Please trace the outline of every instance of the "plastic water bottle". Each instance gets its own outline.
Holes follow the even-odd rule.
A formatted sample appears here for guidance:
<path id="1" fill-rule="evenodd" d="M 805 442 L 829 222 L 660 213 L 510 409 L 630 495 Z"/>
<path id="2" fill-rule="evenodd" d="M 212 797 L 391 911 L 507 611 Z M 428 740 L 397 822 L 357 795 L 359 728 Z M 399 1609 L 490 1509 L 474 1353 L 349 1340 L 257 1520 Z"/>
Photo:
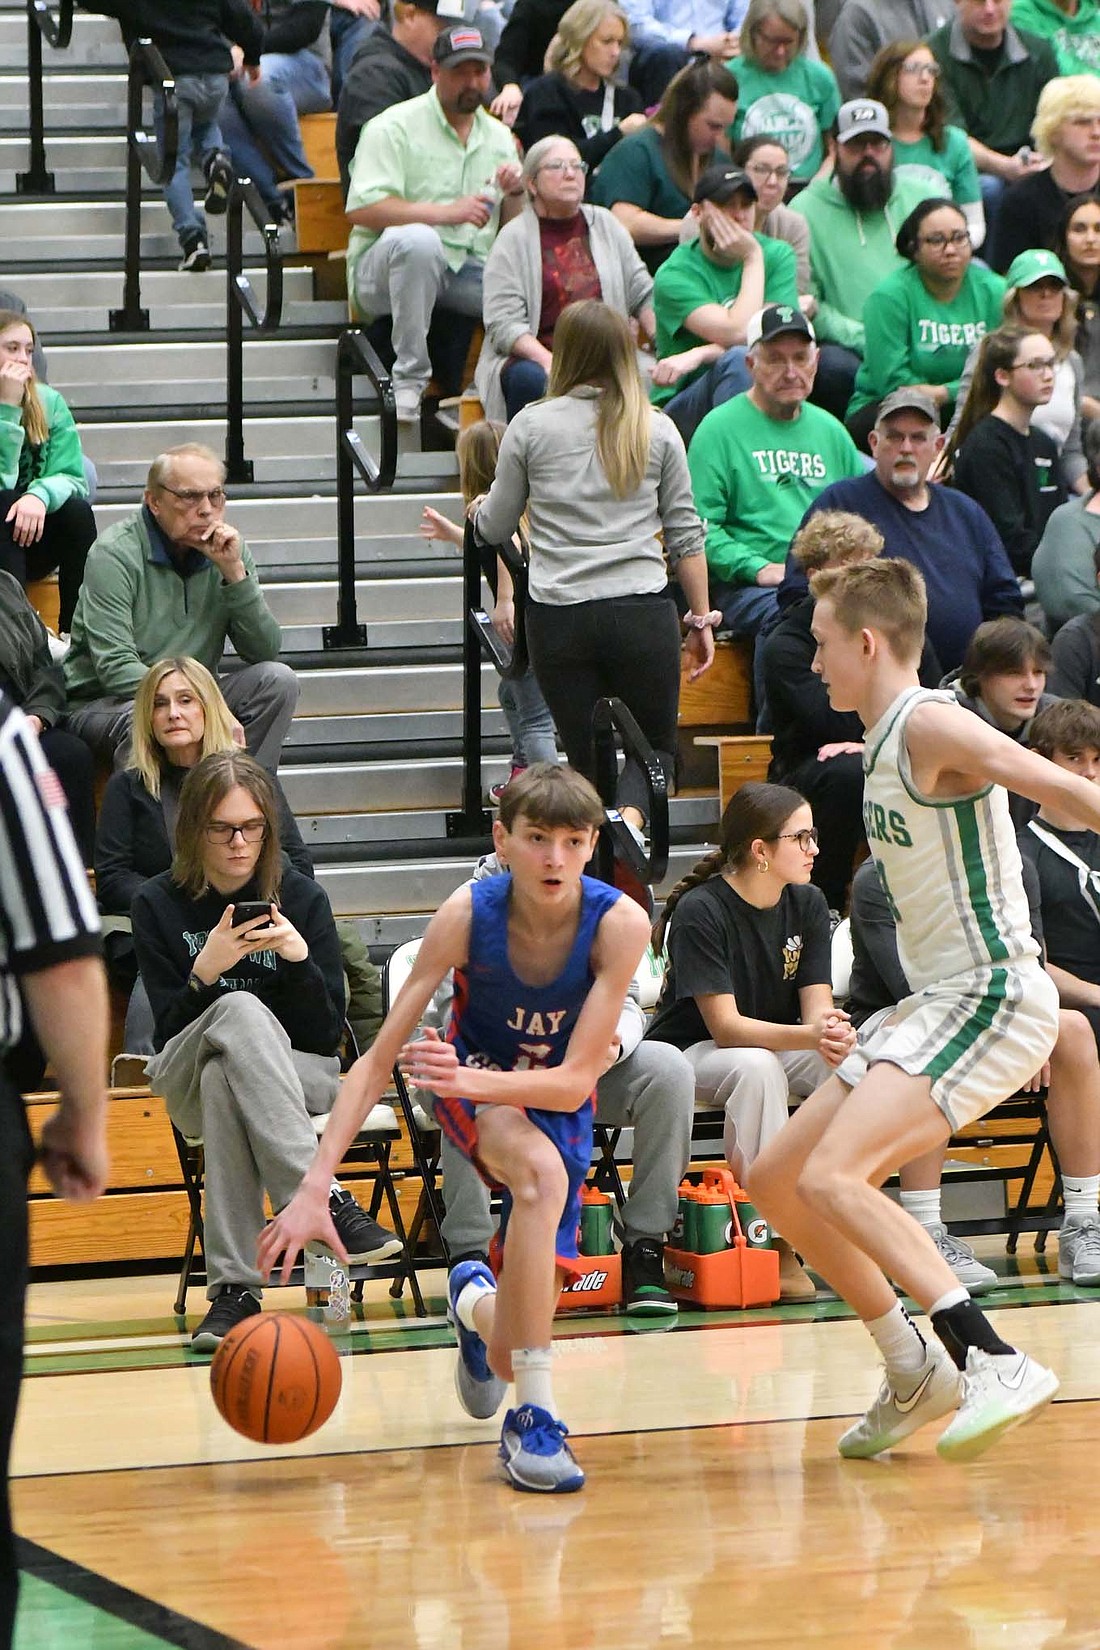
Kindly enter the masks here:
<path id="1" fill-rule="evenodd" d="M 350 1286 L 348 1277 L 343 1265 L 331 1252 L 319 1246 L 307 1248 L 305 1254 L 305 1283 L 309 1302 L 320 1307 L 322 1320 L 327 1331 L 335 1335 L 347 1333 L 350 1328 Z"/>

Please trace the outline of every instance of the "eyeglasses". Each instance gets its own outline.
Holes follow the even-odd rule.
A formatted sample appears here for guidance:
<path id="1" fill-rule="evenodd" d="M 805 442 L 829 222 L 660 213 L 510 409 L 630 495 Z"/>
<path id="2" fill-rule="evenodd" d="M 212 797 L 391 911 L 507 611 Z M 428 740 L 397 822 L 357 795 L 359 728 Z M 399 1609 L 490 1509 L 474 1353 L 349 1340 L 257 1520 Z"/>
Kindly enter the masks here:
<path id="1" fill-rule="evenodd" d="M 937 80 L 943 71 L 938 63 L 929 63 L 922 60 L 914 60 L 910 59 L 904 61 L 900 66 L 901 72 L 905 72 L 920 76 L 927 76 Z"/>
<path id="2" fill-rule="evenodd" d="M 797 36 L 793 39 L 785 35 L 781 36 L 773 33 L 768 33 L 758 27 L 753 34 L 754 41 L 761 42 L 771 46 L 776 49 L 783 49 L 796 52 L 799 46 L 799 40 Z"/>
<path id="3" fill-rule="evenodd" d="M 759 163 L 750 163 L 745 169 L 750 176 L 766 181 L 770 180 L 783 181 L 789 178 L 791 170 L 790 165 L 769 166 Z"/>
<path id="4" fill-rule="evenodd" d="M 167 492 L 178 499 L 189 509 L 196 508 L 201 505 L 204 500 L 208 500 L 212 507 L 218 508 L 226 502 L 227 495 L 225 489 L 221 486 L 207 490 L 179 490 L 160 483 L 160 490 Z"/>
<path id="5" fill-rule="evenodd" d="M 948 234 L 936 232 L 920 237 L 920 243 L 934 250 L 942 250 L 949 246 L 954 247 L 968 246 L 971 242 L 968 229 L 959 229 Z"/>
<path id="6" fill-rule="evenodd" d="M 1034 358 L 1014 363 L 1008 370 L 1012 371 L 1023 370 L 1042 372 L 1048 371 L 1052 373 L 1056 370 L 1057 360 L 1054 356 L 1039 358 Z"/>
<path id="7" fill-rule="evenodd" d="M 816 846 L 819 841 L 819 832 L 817 826 L 793 832 L 787 833 L 780 833 L 774 840 L 778 841 L 787 840 L 793 840 L 797 841 L 800 851 L 807 853 L 812 845 Z"/>
<path id="8" fill-rule="evenodd" d="M 546 171 L 558 173 L 575 172 L 585 175 L 589 170 L 588 162 L 578 159 L 576 160 L 554 160 L 544 163 L 539 168 L 539 172 Z"/>
<path id="9" fill-rule="evenodd" d="M 210 822 L 205 828 L 205 834 L 208 840 L 214 843 L 228 845 L 238 833 L 246 843 L 253 844 L 261 841 L 265 838 L 267 831 L 267 823 L 263 818 L 249 820 L 240 825 L 219 821 Z"/>

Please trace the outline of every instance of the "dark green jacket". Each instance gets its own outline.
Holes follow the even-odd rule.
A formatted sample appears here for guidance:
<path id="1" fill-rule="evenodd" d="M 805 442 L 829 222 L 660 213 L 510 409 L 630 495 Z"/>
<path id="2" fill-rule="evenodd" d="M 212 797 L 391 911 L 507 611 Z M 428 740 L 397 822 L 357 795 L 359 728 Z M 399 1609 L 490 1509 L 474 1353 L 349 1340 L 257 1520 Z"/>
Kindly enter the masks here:
<path id="1" fill-rule="evenodd" d="M 10 696 L 27 714 L 38 716 L 45 727 L 53 727 L 64 712 L 66 701 L 61 668 L 51 659 L 46 628 L 27 598 L 19 582 L 9 573 L 0 571 L 0 673 L 6 680 L 4 685 Z"/>
<path id="2" fill-rule="evenodd" d="M 999 153 L 1010 155 L 1030 142 L 1030 130 L 1040 92 L 1048 81 L 1058 76 L 1059 70 L 1054 50 L 1047 40 L 1008 25 L 1003 59 L 992 75 L 987 75 L 972 53 L 956 18 L 929 36 L 927 43 L 941 67 L 949 122 L 960 125 L 973 138 Z"/>

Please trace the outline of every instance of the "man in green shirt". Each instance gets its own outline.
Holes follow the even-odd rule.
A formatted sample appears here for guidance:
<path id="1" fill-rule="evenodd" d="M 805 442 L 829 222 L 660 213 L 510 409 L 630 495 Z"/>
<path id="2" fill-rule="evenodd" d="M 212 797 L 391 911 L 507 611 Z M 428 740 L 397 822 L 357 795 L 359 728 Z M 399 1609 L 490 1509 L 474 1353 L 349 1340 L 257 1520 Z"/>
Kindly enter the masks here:
<path id="1" fill-rule="evenodd" d="M 788 243 L 753 233 L 756 189 L 745 172 L 727 163 L 706 168 L 696 185 L 691 213 L 699 225 L 699 237 L 678 247 L 657 272 L 653 287 L 658 362 L 653 375 L 652 399 L 672 417 L 687 445 L 702 418 L 714 407 L 747 390 L 752 380 L 746 363 L 746 333 L 749 320 L 765 303 L 798 306 L 795 251 Z"/>
<path id="2" fill-rule="evenodd" d="M 426 338 L 436 304 L 480 321 L 482 310 L 482 276 L 487 255 L 500 225 L 522 208 L 523 190 L 514 141 L 507 128 L 482 107 L 489 88 L 492 55 L 476 26 L 461 22 L 441 31 L 433 48 L 433 87 L 428 93 L 386 109 L 363 127 L 352 164 L 346 213 L 352 225 L 347 257 L 349 290 L 364 315 L 392 315 L 393 381 L 399 421 L 415 423 L 431 371 Z"/>
<path id="3" fill-rule="evenodd" d="M 759 637 L 770 629 L 777 617 L 777 587 L 782 581 L 789 544 L 810 504 L 828 484 L 864 473 L 865 465 L 845 428 L 829 413 L 808 403 L 818 359 L 814 329 L 796 305 L 771 305 L 752 318 L 746 331 L 752 388 L 709 413 L 699 425 L 688 454 L 696 507 L 706 527 L 706 549 L 712 606 L 723 613 L 723 627 L 737 636 L 757 638 L 754 673 L 758 726 L 763 726 L 765 715 Z"/>

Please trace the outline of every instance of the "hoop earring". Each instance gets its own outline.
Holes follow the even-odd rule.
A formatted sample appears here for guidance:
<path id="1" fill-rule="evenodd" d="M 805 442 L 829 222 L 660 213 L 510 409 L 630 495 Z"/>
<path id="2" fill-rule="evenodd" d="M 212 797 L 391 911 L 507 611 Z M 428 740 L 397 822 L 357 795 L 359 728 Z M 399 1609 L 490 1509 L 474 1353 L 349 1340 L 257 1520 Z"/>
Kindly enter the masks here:
<path id="1" fill-rule="evenodd" d="M 766 857 L 758 861 L 758 871 L 765 874 L 769 868 L 769 862 Z"/>

